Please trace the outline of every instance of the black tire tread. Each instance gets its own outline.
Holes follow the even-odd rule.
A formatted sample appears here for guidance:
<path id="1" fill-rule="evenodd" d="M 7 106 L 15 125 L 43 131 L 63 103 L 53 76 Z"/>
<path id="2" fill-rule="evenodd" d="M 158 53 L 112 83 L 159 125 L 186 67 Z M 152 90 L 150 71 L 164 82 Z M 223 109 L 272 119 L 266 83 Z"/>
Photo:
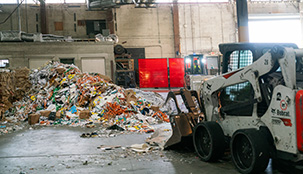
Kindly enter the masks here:
<path id="1" fill-rule="evenodd" d="M 212 162 L 216 161 L 222 157 L 225 151 L 226 147 L 226 145 L 224 133 L 221 127 L 217 122 L 211 121 L 207 121 L 205 122 L 199 123 L 195 126 L 194 131 L 193 137 L 194 145 L 196 152 L 200 158 L 204 161 L 208 162 Z M 213 143 L 212 144 L 212 150 L 208 156 L 203 156 L 199 153 L 198 146 L 199 146 L 196 141 L 197 132 L 201 127 L 205 127 L 208 130 L 209 134 L 210 137 Z"/>
<path id="2" fill-rule="evenodd" d="M 268 165 L 270 156 L 269 151 L 269 146 L 268 141 L 265 136 L 262 135 L 258 130 L 254 129 L 242 129 L 244 130 L 239 130 L 235 132 L 231 140 L 230 147 L 231 145 L 231 152 L 232 160 L 236 168 L 240 173 L 247 174 L 259 173 L 265 171 Z M 245 169 L 242 169 L 237 163 L 234 158 L 235 158 L 233 154 L 234 154 L 233 144 L 235 140 L 240 134 L 241 134 L 247 137 L 251 143 L 252 147 L 254 150 L 254 160 L 249 168 Z"/>

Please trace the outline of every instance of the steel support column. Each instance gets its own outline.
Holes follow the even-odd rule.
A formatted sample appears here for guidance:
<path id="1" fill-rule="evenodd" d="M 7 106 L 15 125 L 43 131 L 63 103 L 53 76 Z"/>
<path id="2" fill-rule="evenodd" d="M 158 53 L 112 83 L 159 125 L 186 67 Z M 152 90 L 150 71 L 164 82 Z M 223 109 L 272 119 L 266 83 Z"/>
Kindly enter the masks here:
<path id="1" fill-rule="evenodd" d="M 106 16 L 106 22 L 108 26 L 110 33 L 111 34 L 115 34 L 115 21 L 114 16 L 117 14 L 115 14 L 113 9 L 111 8 L 110 7 L 107 11 Z"/>
<path id="2" fill-rule="evenodd" d="M 238 32 L 239 42 L 249 42 L 248 22 L 248 13 L 247 4 L 247 0 L 236 0 L 237 14 Z"/>
<path id="3" fill-rule="evenodd" d="M 20 33 L 21 29 L 21 10 L 18 6 L 17 10 L 18 24 L 18 30 Z M 19 4 L 19 0 L 17 0 L 17 4 Z"/>
<path id="4" fill-rule="evenodd" d="M 47 34 L 47 30 L 46 19 L 46 7 L 45 0 L 39 0 L 40 2 L 40 23 L 41 33 L 43 34 Z"/>
<path id="5" fill-rule="evenodd" d="M 180 37 L 179 24 L 179 20 L 178 5 L 176 0 L 174 0 L 172 9 L 173 19 L 173 24 L 174 40 L 174 46 L 175 56 L 176 58 L 180 57 L 181 53 L 180 55 Z"/>

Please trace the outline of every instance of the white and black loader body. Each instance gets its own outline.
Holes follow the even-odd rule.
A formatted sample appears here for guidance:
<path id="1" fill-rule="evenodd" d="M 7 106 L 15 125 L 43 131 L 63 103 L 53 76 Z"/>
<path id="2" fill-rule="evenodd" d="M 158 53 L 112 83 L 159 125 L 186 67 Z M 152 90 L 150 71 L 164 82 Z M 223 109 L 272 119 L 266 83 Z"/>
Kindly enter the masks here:
<path id="1" fill-rule="evenodd" d="M 188 135 L 192 135 L 194 147 L 200 158 L 204 161 L 215 161 L 222 157 L 226 149 L 230 149 L 232 160 L 238 171 L 242 173 L 256 173 L 263 172 L 266 168 L 270 158 L 291 161 L 297 163 L 303 161 L 303 50 L 292 47 L 281 46 L 277 45 L 271 47 L 262 53 L 263 54 L 247 66 L 233 70 L 219 76 L 204 81 L 200 92 L 201 112 L 195 117 L 191 117 L 195 124 L 192 127 L 192 131 L 188 131 Z M 179 117 L 171 116 L 171 123 L 175 135 L 177 122 Z M 239 58 L 237 64 L 242 64 Z M 192 125 L 192 121 L 188 124 Z"/>

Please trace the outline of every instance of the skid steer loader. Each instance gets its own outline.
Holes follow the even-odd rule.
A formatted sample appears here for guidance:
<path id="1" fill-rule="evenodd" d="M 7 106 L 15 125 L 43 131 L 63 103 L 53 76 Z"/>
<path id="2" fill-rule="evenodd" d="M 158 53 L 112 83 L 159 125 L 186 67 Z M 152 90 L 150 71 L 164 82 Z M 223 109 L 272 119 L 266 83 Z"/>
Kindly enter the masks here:
<path id="1" fill-rule="evenodd" d="M 232 160 L 237 170 L 241 173 L 258 173 L 264 171 L 268 164 L 270 157 L 274 160 L 284 160 L 299 164 L 303 162 L 303 50 L 297 49 L 297 46 L 293 44 L 258 44 L 240 43 L 238 44 L 223 44 L 219 45 L 220 50 L 223 55 L 223 74 L 207 80 L 203 82 L 199 97 L 194 96 L 194 91 L 186 91 L 183 89 L 179 93 L 182 97 L 186 106 L 188 113 L 185 113 L 179 110 L 177 114 L 170 115 L 170 120 L 173 131 L 173 134 L 166 144 L 166 147 L 179 143 L 186 137 L 192 137 L 193 144 L 196 152 L 202 160 L 208 162 L 215 161 L 222 157 L 226 149 L 230 149 Z M 171 91 L 166 101 L 173 100 L 178 100 L 174 96 Z M 186 92 L 188 97 L 183 97 Z"/>

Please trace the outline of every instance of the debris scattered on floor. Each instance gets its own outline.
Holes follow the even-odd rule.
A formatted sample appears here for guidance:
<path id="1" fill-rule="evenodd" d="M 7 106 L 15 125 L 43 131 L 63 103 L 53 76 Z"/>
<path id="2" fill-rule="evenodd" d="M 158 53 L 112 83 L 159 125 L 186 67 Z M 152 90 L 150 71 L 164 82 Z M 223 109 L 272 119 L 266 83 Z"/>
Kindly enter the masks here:
<path id="1" fill-rule="evenodd" d="M 145 143 L 141 144 L 134 144 L 130 146 L 131 150 L 135 151 L 136 152 L 145 152 L 145 153 L 149 151 L 149 149 L 150 151 L 152 147 Z"/>
<path id="2" fill-rule="evenodd" d="M 121 127 L 115 124 L 115 125 L 110 126 L 106 129 L 109 130 L 114 130 L 122 131 L 126 130 Z"/>
<path id="3" fill-rule="evenodd" d="M 2 122 L 18 123 L 27 121 L 29 125 L 46 125 L 44 126 L 55 125 L 84 126 L 89 128 L 93 128 L 98 124 L 109 129 L 115 129 L 120 131 L 143 132 L 149 133 L 155 131 L 151 125 L 160 122 L 169 122 L 168 116 L 158 108 L 165 102 L 162 96 L 153 92 L 145 92 L 138 89 L 125 89 L 112 83 L 111 79 L 106 76 L 95 73 L 93 74 L 83 73 L 74 65 L 68 65 L 55 62 L 50 62 L 38 69 L 33 70 L 29 73 L 29 69 L 15 70 L 18 75 L 13 77 L 24 82 L 17 85 L 11 82 L 3 82 L 10 83 L 16 94 L 21 95 L 20 100 L 12 104 L 10 104 L 0 111 L 2 114 Z M 11 132 L 0 128 L 0 134 Z M 6 97 L 11 97 L 10 91 L 6 91 Z M 80 137 L 92 137 L 92 135 L 84 135 Z M 32 86 L 28 91 L 29 85 L 31 81 Z M 2 81 L 6 75 L 1 72 L 3 75 Z M 21 86 L 26 87 L 20 91 Z"/>
<path id="4" fill-rule="evenodd" d="M 121 146 L 120 145 L 116 145 L 112 146 L 114 145 L 110 146 L 106 145 L 102 145 L 96 148 L 99 148 L 97 149 L 106 150 L 112 150 L 117 148 L 121 148 Z"/>
<path id="5" fill-rule="evenodd" d="M 166 143 L 171 136 L 172 135 L 172 131 L 168 129 L 157 129 L 150 137 L 146 139 L 146 143 L 147 143 L 152 146 L 157 146 L 161 149 L 163 150 L 164 148 L 165 143 Z"/>
<path id="6" fill-rule="evenodd" d="M 84 133 L 79 137 L 85 138 L 89 138 L 90 137 L 94 138 L 99 136 L 97 132 L 93 132 L 91 133 Z"/>
<path id="7" fill-rule="evenodd" d="M 126 168 L 122 168 L 121 170 L 120 168 L 120 172 L 126 172 L 128 170 Z"/>
<path id="8" fill-rule="evenodd" d="M 83 165 L 88 165 L 88 163 L 87 159 L 84 163 L 83 161 Z"/>

